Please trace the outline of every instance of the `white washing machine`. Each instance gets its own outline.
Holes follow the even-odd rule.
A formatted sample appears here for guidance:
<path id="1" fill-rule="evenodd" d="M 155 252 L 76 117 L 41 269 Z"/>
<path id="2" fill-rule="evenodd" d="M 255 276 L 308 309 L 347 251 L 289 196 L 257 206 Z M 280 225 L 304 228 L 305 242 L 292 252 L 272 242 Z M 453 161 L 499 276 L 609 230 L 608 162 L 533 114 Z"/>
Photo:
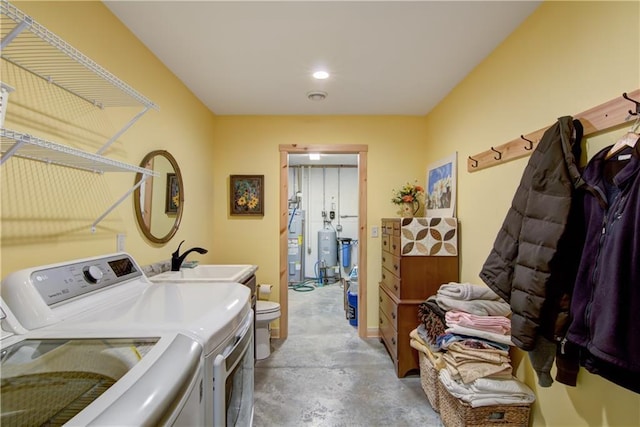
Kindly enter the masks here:
<path id="1" fill-rule="evenodd" d="M 173 283 L 151 284 L 131 256 L 125 253 L 110 255 L 21 270 L 6 277 L 2 284 L 2 297 L 19 322 L 29 331 L 25 336 L 41 339 L 77 339 L 102 341 L 107 338 L 134 339 L 159 337 L 147 355 L 139 359 L 141 365 L 152 352 L 164 354 L 162 340 L 172 336 L 181 342 L 188 339 L 200 346 L 199 368 L 202 372 L 202 389 L 196 384 L 189 395 L 196 389 L 200 405 L 197 409 L 203 419 L 190 425 L 226 425 L 251 426 L 253 416 L 253 314 L 250 308 L 250 290 L 236 283 L 224 283 L 214 287 L 196 283 Z M 157 390 L 140 387 L 138 399 L 146 399 L 155 404 Z M 188 366 L 181 362 L 166 365 L 177 376 L 187 376 Z M 131 422 L 137 425 L 175 424 L 179 417 L 161 418 L 162 422 Z M 166 373 L 157 376 L 164 389 Z M 118 349 L 110 351 L 120 356 L 128 351 Z M 125 378 L 126 374 L 103 394 L 105 395 Z M 82 413 L 94 416 L 90 405 Z M 126 414 L 136 408 L 118 411 Z M 118 345 L 126 347 L 127 343 L 118 341 Z M 180 406 L 180 402 L 171 402 L 174 407 Z M 4 388 L 4 364 L 2 375 Z"/>
<path id="2" fill-rule="evenodd" d="M 201 396 L 204 378 L 201 345 L 185 335 L 178 333 L 166 333 L 130 338 L 130 334 L 111 334 L 107 337 L 96 338 L 76 337 L 71 334 L 58 337 L 50 331 L 42 330 L 30 332 L 21 327 L 4 302 L 0 300 L 2 323 L 2 337 L 0 345 L 1 369 L 1 426 L 79 425 L 108 425 L 117 426 L 164 425 L 191 426 L 204 424 L 204 410 Z M 184 368 L 179 372 L 171 368 L 177 365 Z"/>

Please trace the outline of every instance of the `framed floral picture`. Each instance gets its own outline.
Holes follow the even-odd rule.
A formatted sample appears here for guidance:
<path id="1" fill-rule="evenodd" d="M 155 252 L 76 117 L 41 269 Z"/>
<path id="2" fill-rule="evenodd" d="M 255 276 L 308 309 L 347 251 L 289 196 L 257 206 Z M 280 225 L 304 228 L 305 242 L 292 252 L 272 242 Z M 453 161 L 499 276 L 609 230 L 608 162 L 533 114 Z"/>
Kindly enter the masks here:
<path id="1" fill-rule="evenodd" d="M 457 151 L 453 154 L 434 163 L 428 166 L 426 180 L 426 193 L 425 197 L 426 213 L 426 217 L 455 217 L 455 211 L 457 180 Z"/>
<path id="2" fill-rule="evenodd" d="M 264 216 L 264 175 L 230 175 L 230 215 L 251 215 Z"/>
<path id="3" fill-rule="evenodd" d="M 165 209 L 165 213 L 170 214 L 177 214 L 178 208 L 180 201 L 180 196 L 179 185 L 178 180 L 175 173 L 167 173 L 166 178 L 166 186 Z"/>

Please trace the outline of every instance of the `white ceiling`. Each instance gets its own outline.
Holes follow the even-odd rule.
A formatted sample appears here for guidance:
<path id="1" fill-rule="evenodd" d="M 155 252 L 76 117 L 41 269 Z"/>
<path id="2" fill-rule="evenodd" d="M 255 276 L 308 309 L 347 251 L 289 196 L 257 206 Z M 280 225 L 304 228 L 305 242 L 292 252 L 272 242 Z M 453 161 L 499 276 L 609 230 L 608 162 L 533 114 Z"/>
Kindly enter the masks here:
<path id="1" fill-rule="evenodd" d="M 107 6 L 213 113 L 221 115 L 425 115 L 522 22 L 542 2 L 534 1 L 235 1 L 104 1 Z M 325 101 L 310 101 L 305 94 L 316 89 L 329 93 Z M 313 80 L 311 73 L 321 68 L 328 70 L 332 76 L 326 81 Z"/>

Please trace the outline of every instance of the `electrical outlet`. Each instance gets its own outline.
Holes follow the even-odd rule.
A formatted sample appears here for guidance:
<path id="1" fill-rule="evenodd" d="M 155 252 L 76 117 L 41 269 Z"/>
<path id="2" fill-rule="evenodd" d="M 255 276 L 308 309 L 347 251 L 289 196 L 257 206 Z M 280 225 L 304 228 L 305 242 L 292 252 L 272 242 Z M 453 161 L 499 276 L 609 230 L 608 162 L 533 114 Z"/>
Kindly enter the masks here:
<path id="1" fill-rule="evenodd" d="M 373 226 L 371 229 L 371 237 L 373 238 L 377 238 L 379 234 L 379 228 L 377 226 Z"/>

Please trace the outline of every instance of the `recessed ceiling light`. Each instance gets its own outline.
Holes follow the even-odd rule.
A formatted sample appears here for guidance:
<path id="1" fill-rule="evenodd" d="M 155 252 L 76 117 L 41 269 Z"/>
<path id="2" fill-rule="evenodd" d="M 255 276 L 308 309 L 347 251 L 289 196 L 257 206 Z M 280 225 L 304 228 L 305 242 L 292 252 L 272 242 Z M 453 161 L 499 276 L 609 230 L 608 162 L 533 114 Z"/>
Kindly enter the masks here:
<path id="1" fill-rule="evenodd" d="M 324 100 L 327 96 L 328 95 L 326 92 L 320 91 L 312 91 L 307 93 L 308 100 L 309 99 L 313 101 L 320 101 Z"/>
<path id="2" fill-rule="evenodd" d="M 312 160 L 320 160 L 320 154 L 318 153 L 309 153 L 309 159 Z"/>
<path id="3" fill-rule="evenodd" d="M 326 79 L 329 77 L 329 73 L 326 71 L 317 71 L 313 73 L 313 77 L 320 80 Z"/>

